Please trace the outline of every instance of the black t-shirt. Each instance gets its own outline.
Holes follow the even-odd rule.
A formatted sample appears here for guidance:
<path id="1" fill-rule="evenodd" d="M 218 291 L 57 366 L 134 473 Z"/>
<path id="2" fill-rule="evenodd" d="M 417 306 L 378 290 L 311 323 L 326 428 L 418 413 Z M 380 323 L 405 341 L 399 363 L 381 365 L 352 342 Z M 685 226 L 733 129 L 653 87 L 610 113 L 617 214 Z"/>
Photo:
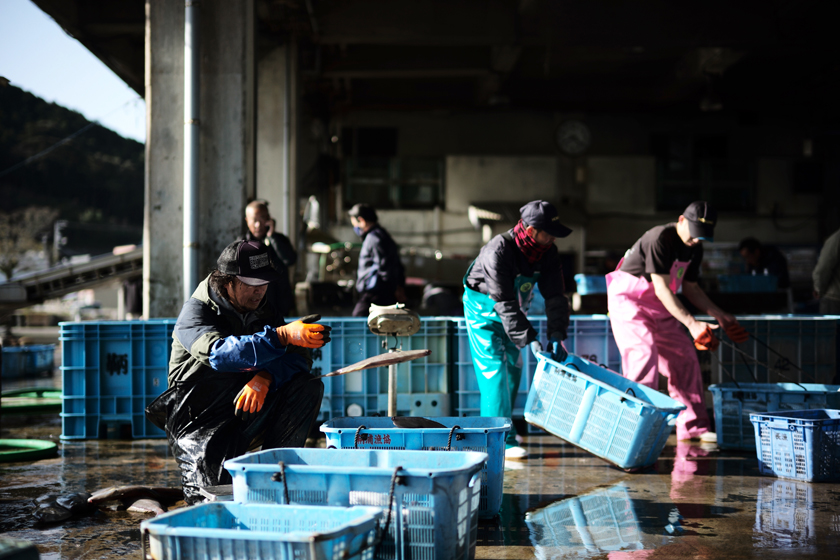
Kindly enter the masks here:
<path id="1" fill-rule="evenodd" d="M 651 274 L 660 274 L 669 275 L 674 261 L 690 262 L 683 277 L 684 281 L 696 282 L 699 275 L 703 252 L 702 243 L 691 247 L 684 244 L 677 232 L 675 223 L 653 227 L 636 241 L 626 253 L 620 270 L 638 277 L 644 276 L 647 281 L 651 281 Z"/>

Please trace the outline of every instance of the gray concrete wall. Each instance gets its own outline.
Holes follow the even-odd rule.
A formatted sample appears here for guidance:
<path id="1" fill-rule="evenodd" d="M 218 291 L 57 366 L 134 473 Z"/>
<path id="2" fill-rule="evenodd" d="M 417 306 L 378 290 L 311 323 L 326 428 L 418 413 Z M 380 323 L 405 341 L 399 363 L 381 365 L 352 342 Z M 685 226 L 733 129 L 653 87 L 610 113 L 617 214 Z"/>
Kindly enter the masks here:
<path id="1" fill-rule="evenodd" d="M 199 262 L 200 279 L 213 268 L 221 249 L 242 233 L 245 200 L 254 190 L 254 105 L 253 0 L 238 2 L 210 0 L 201 3 L 201 67 L 199 229 L 201 239 Z M 147 1 L 146 60 L 147 140 L 146 145 L 146 201 L 144 233 L 144 315 L 148 317 L 175 317 L 182 307 L 183 152 L 184 92 L 184 3 L 173 0 Z"/>
<path id="2" fill-rule="evenodd" d="M 294 241 L 296 237 L 295 216 L 296 199 L 295 190 L 297 181 L 292 169 L 287 168 L 284 141 L 284 130 L 285 120 L 284 105 L 287 92 L 286 79 L 286 70 L 287 60 L 292 62 L 292 75 L 294 75 L 294 52 L 287 53 L 288 46 L 280 46 L 261 56 L 257 64 L 256 177 L 256 197 L 270 201 L 269 209 L 277 224 L 278 230 L 288 236 Z M 293 141 L 296 136 L 295 127 L 290 123 L 289 137 Z M 294 94 L 289 115 L 295 120 Z"/>

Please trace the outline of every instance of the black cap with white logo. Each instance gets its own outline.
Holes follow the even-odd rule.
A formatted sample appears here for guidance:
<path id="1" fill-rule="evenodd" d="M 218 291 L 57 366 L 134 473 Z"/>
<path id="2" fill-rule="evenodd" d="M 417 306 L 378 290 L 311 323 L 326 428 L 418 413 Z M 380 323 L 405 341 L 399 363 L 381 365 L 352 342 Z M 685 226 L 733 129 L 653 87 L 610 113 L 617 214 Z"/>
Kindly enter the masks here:
<path id="1" fill-rule="evenodd" d="M 530 202 L 520 208 L 521 219 L 526 226 L 530 226 L 543 231 L 556 238 L 563 238 L 568 236 L 573 231 L 560 223 L 558 213 L 556 209 L 550 202 L 541 200 Z"/>
<path id="2" fill-rule="evenodd" d="M 714 237 L 714 230 L 717 220 L 717 212 L 711 205 L 704 201 L 697 201 L 690 204 L 682 214 L 689 222 L 689 230 L 691 237 L 702 240 L 712 242 Z"/>
<path id="3" fill-rule="evenodd" d="M 267 246 L 255 241 L 249 241 L 237 240 L 226 247 L 217 260 L 218 270 L 224 274 L 236 276 L 243 283 L 253 286 L 260 286 L 280 278 L 278 271 L 272 266 Z"/>

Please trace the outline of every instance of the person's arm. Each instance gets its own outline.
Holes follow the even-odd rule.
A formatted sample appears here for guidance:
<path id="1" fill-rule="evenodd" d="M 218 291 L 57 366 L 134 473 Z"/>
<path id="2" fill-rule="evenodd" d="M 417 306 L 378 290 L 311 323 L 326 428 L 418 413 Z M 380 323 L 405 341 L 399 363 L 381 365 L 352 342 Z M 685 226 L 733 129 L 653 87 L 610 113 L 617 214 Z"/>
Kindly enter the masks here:
<path id="1" fill-rule="evenodd" d="M 708 326 L 714 329 L 718 327 L 694 318 L 671 290 L 669 286 L 670 276 L 662 274 L 651 274 L 651 278 L 657 298 L 662 302 L 668 312 L 687 328 L 694 339 L 700 336 Z M 683 292 L 689 300 L 701 310 L 708 311 L 708 306 L 698 304 L 703 303 L 703 299 L 699 297 L 697 301 L 688 293 L 694 290 L 686 284 L 692 284 L 702 295 L 705 300 L 718 311 L 720 311 L 705 295 L 695 282 L 683 282 Z"/>
<path id="2" fill-rule="evenodd" d="M 829 286 L 834 275 L 837 274 L 837 270 L 840 263 L 840 233 L 836 233 L 828 238 L 820 252 L 817 264 L 812 274 L 815 294 L 818 297 L 825 293 Z"/>

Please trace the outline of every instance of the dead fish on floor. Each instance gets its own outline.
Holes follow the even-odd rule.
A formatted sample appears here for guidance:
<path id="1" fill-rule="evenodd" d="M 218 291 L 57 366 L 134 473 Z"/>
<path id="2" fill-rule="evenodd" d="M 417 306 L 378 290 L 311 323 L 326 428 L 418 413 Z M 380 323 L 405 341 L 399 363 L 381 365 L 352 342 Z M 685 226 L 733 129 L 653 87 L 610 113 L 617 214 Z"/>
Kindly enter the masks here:
<path id="1" fill-rule="evenodd" d="M 128 505 L 127 511 L 135 513 L 153 513 L 157 515 L 165 513 L 165 511 L 162 507 L 161 503 L 156 500 L 148 498 L 141 498 Z"/>
<path id="2" fill-rule="evenodd" d="M 146 498 L 155 500 L 162 504 L 175 502 L 184 499 L 183 489 L 179 487 L 175 488 L 167 487 L 151 487 L 135 485 L 130 486 L 110 487 L 94 492 L 88 500 L 88 502 L 93 504 L 115 500 L 132 503 L 140 499 Z"/>
<path id="3" fill-rule="evenodd" d="M 74 516 L 90 514 L 96 511 L 96 507 L 86 502 L 91 495 L 87 493 L 72 493 L 63 495 L 55 494 L 48 494 L 40 496 L 34 500 L 36 508 L 33 512 L 33 516 L 40 523 L 46 524 L 60 522 L 69 519 Z"/>
<path id="4" fill-rule="evenodd" d="M 419 417 L 396 416 L 394 417 L 390 417 L 396 427 L 409 429 L 418 428 L 447 428 L 443 424 L 427 418 Z"/>

